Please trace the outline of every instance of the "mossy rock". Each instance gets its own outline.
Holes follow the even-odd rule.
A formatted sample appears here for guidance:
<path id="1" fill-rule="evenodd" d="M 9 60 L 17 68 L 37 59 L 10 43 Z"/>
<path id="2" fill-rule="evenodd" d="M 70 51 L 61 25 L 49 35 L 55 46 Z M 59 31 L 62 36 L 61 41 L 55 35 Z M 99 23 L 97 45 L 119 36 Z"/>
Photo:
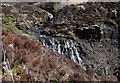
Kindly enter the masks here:
<path id="1" fill-rule="evenodd" d="M 34 38 L 34 37 L 28 34 L 23 32 L 23 31 L 18 29 L 16 26 L 17 22 L 18 23 L 16 18 L 12 16 L 5 16 L 3 13 L 2 15 L 2 29 L 7 30 L 8 30 L 15 33 L 19 35 L 23 35 L 29 37 L 30 38 Z"/>
<path id="2" fill-rule="evenodd" d="M 22 31 L 16 28 L 15 24 L 16 20 L 17 19 L 11 16 L 5 16 L 3 13 L 2 18 L 2 28 L 5 30 L 10 30 L 10 31 L 15 33 L 18 34 L 22 34 Z"/>
<path id="3" fill-rule="evenodd" d="M 12 70 L 14 74 L 21 73 L 20 69 L 18 67 L 14 67 Z"/>

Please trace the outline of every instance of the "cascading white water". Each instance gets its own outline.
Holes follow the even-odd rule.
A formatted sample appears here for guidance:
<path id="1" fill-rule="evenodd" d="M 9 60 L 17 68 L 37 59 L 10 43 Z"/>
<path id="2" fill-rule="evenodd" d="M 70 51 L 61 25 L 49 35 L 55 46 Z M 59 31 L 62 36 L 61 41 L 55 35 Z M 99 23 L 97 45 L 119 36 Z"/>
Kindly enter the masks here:
<path id="1" fill-rule="evenodd" d="M 35 33 L 37 33 L 39 35 L 40 39 L 39 39 L 43 44 L 45 46 L 52 50 L 64 55 L 68 58 L 74 61 L 74 62 L 78 62 L 81 66 L 82 64 L 81 65 L 82 59 L 80 57 L 80 55 L 77 49 L 76 42 L 72 40 L 63 38 L 53 37 L 42 35 L 41 32 L 44 28 L 44 26 L 35 26 L 34 29 L 35 29 Z M 53 17 L 54 16 L 50 13 L 46 11 L 48 14 L 48 16 L 51 20 Z"/>
<path id="2" fill-rule="evenodd" d="M 44 37 L 40 36 L 40 40 L 43 44 L 45 46 L 52 50 L 64 55 L 68 58 L 74 61 L 74 62 L 78 62 L 81 66 L 82 58 L 81 60 L 80 55 L 77 49 L 76 42 L 72 40 L 63 38 L 53 37 L 48 36 Z"/>

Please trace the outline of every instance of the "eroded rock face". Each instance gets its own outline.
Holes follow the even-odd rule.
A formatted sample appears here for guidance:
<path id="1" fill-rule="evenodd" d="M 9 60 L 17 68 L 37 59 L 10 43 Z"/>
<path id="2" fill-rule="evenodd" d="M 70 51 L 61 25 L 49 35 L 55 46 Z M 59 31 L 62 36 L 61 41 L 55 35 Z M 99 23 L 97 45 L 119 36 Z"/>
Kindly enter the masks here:
<path id="1" fill-rule="evenodd" d="M 11 69 L 15 70 L 16 69 L 18 70 L 19 68 L 19 72 L 16 72 L 12 75 L 14 75 L 14 80 L 21 81 L 27 81 L 29 80 L 34 81 L 32 80 L 39 81 L 48 81 L 52 80 L 61 81 L 100 81 L 100 79 L 95 72 L 91 69 L 87 69 L 86 71 L 76 63 L 66 58 L 62 55 L 56 52 L 54 52 L 45 47 L 39 42 L 31 40 L 28 38 L 24 36 L 16 35 L 8 31 L 4 31 L 4 29 L 2 35 L 3 48 L 4 50 L 2 51 L 3 53 L 5 49 L 6 50 L 6 55 L 5 53 L 6 58 L 3 54 L 3 59 L 4 59 L 4 58 L 8 59 Z M 3 67 L 5 66 L 4 61 L 4 60 L 3 61 Z M 6 69 L 5 71 L 4 69 L 4 73 L 7 73 Z M 12 79 L 7 77 L 6 80 L 10 79 Z M 19 77 L 19 78 L 17 77 L 18 75 Z M 4 79 L 5 81 L 5 78 Z"/>
<path id="2" fill-rule="evenodd" d="M 77 42 L 77 46 L 78 51 L 82 56 L 79 55 L 83 62 L 83 65 L 87 68 L 85 69 L 90 68 L 94 69 L 97 73 L 97 74 L 103 78 L 109 75 L 113 74 L 119 78 L 120 80 L 119 65 L 118 65 L 120 61 L 118 50 L 119 46 L 118 38 L 120 37 L 118 33 L 118 30 L 120 30 L 119 25 L 120 27 L 120 9 L 119 7 L 120 3 L 116 3 L 93 3 L 95 4 L 89 3 L 73 5 L 68 5 L 63 8 L 56 13 L 54 12 L 55 14 L 53 19 L 46 22 L 48 18 L 48 14 L 41 9 L 42 8 L 48 10 L 49 10 L 49 5 L 47 9 L 43 4 L 41 8 L 38 8 L 40 6 L 38 3 L 38 7 L 34 4 L 35 5 L 28 5 L 24 3 L 13 3 L 9 5 L 3 5 L 4 10 L 3 12 L 8 15 L 8 14 L 12 14 L 16 19 L 12 19 L 13 23 L 15 21 L 15 26 L 20 26 L 24 26 L 24 31 L 26 32 L 30 31 L 34 32 L 36 27 L 33 25 L 35 24 L 40 27 L 35 31 L 38 31 L 39 35 L 44 35 L 54 37 L 52 36 L 59 37 L 60 37 Z M 24 41 L 20 40 L 15 40 L 16 44 L 18 48 L 24 48 Z M 69 79 L 78 80 L 80 79 L 76 78 L 77 77 L 81 77 L 81 75 L 77 74 L 72 74 Z M 29 44 L 32 44 L 32 42 L 27 42 L 27 47 L 33 48 L 34 47 Z M 49 74 L 42 74 L 40 78 L 43 78 L 44 81 L 45 79 L 44 77 Z M 46 57 L 43 62 L 47 64 L 49 64 L 45 61 L 48 60 Z M 35 74 L 37 79 L 39 78 L 37 70 L 37 74 Z M 56 79 L 60 77 L 58 76 L 57 78 L 45 78 L 47 79 Z M 31 25 L 35 27 L 28 29 L 29 25 L 30 27 Z M 18 53 L 20 53 L 25 52 L 23 53 L 27 53 L 23 50 Z M 112 77 L 108 77 L 108 79 L 114 78 L 113 75 Z M 50 9 L 54 7 L 54 3 L 52 3 L 53 5 Z M 61 40 L 56 38 L 55 40 L 57 41 Z M 18 25 L 17 24 L 15 20 L 16 20 L 17 18 Z M 43 29 L 40 25 L 44 25 Z M 66 73 L 63 70 L 62 74 Z M 14 42 L 8 40 L 6 40 L 10 42 Z M 23 5 L 21 6 L 19 8 L 19 5 Z M 11 10 L 15 9 L 16 10 L 12 11 Z M 52 49 L 56 48 L 52 46 L 54 48 L 50 48 Z M 33 74 L 33 70 L 32 72 L 31 76 Z M 19 19 L 18 15 L 19 16 L 21 17 Z M 58 47 L 57 50 L 60 46 L 56 46 Z M 49 11 L 51 12 L 53 12 L 54 11 Z M 61 47 L 64 48 L 65 46 Z M 71 56 L 66 55 L 69 57 Z M 23 62 L 25 62 L 24 59 Z M 61 66 L 64 64 L 60 63 L 62 64 Z M 57 75 L 57 73 L 54 74 Z M 42 19 L 37 19 L 40 18 Z M 46 45 L 48 44 L 47 42 Z M 55 60 L 57 59 L 56 57 Z M 49 70 L 44 70 L 47 71 Z M 50 76 L 52 75 L 51 73 Z"/>
<path id="3" fill-rule="evenodd" d="M 76 33 L 73 32 L 77 30 L 78 29 L 85 29 L 85 31 L 87 27 L 87 29 L 91 29 L 91 26 L 97 25 L 101 30 L 100 26 L 103 24 L 103 25 L 107 23 L 116 24 L 115 19 L 117 18 L 115 18 L 112 19 L 108 17 L 111 16 L 107 13 L 112 13 L 115 14 L 115 16 L 113 17 L 117 17 L 116 14 L 114 13 L 118 13 L 116 12 L 112 12 L 113 10 L 111 9 L 115 9 L 114 11 L 115 11 L 119 10 L 115 7 L 115 4 L 111 4 L 111 8 L 107 7 L 107 5 L 111 3 L 105 4 L 106 3 L 97 3 L 93 5 L 92 3 L 85 3 L 87 4 L 83 4 L 66 6 L 60 10 L 58 12 L 54 19 L 49 23 L 45 26 L 47 26 L 45 30 L 45 33 L 48 35 L 60 36 L 63 37 L 63 35 L 68 38 L 71 38 L 76 39 Z M 93 31 L 93 32 L 98 31 L 96 30 L 94 31 L 94 28 Z M 100 30 L 98 33 L 100 34 Z"/>
<path id="4" fill-rule="evenodd" d="M 87 67 L 89 67 L 93 69 L 102 77 L 112 74 L 116 71 L 118 72 L 118 70 L 115 70 L 119 68 L 119 52 L 118 54 L 119 48 L 119 44 L 118 40 L 119 36 L 119 32 L 118 32 L 120 24 L 118 23 L 119 17 L 120 19 L 119 10 L 120 12 L 119 7 L 118 5 L 120 4 L 119 2 L 117 3 L 93 3 L 95 4 L 89 3 L 74 5 L 70 5 L 66 6 L 60 10 L 58 12 L 52 21 L 51 21 L 47 24 L 46 25 L 45 30 L 40 33 L 48 35 L 50 36 L 63 37 L 67 39 L 71 39 L 77 42 L 79 48 L 82 48 L 78 50 L 82 55 L 81 57 L 83 61 L 83 64 Z"/>

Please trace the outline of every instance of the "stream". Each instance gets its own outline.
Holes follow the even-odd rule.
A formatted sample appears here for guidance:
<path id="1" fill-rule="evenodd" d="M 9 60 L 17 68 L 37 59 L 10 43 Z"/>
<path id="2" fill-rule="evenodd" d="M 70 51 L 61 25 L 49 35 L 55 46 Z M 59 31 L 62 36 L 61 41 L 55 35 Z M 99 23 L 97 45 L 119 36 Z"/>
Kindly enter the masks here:
<path id="1" fill-rule="evenodd" d="M 47 36 L 43 35 L 43 37 L 41 34 L 39 39 L 42 43 L 42 44 L 52 50 L 64 55 L 68 58 L 74 61 L 75 62 L 79 63 L 81 66 L 82 58 L 81 60 L 80 55 L 77 49 L 76 41 L 75 41 L 68 39 L 56 37 Z"/>
<path id="2" fill-rule="evenodd" d="M 78 52 L 78 48 L 76 44 L 77 44 L 76 41 L 74 41 L 69 39 L 58 37 L 47 36 L 43 34 L 41 34 L 41 31 L 44 30 L 44 26 L 34 26 L 35 32 L 35 33 L 39 35 L 39 41 L 41 41 L 43 45 L 49 48 L 49 49 L 57 52 L 64 55 L 71 60 L 73 60 L 75 62 L 79 63 L 81 66 L 82 60 L 80 57 L 80 53 Z M 47 12 L 48 14 L 49 19 L 52 20 L 53 19 L 53 15 L 51 13 Z"/>

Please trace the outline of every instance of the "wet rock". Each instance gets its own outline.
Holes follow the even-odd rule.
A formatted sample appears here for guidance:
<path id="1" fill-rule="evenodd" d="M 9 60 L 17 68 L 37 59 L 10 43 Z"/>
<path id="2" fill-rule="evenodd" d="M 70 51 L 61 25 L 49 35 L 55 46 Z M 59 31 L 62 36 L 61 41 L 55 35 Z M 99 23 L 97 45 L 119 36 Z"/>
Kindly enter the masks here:
<path id="1" fill-rule="evenodd" d="M 107 14 L 109 18 L 114 19 L 117 17 L 117 11 L 114 9 L 110 10 L 109 11 Z"/>
<path id="2" fill-rule="evenodd" d="M 8 39 L 8 35 L 5 35 L 6 31 L 3 30 L 3 34 L 2 38 L 3 44 L 3 48 L 7 47 L 6 51 L 6 55 L 8 60 L 11 67 L 11 69 L 15 69 L 16 66 L 20 71 L 18 77 L 19 75 L 19 80 L 17 76 L 13 74 L 14 76 L 14 80 L 16 81 L 48 81 L 52 80 L 57 81 L 67 81 L 65 80 L 72 81 L 97 81 L 99 80 L 96 76 L 91 77 L 91 73 L 89 72 L 93 72 L 95 76 L 96 75 L 92 69 L 88 71 L 88 70 L 86 71 L 79 65 L 68 59 L 64 56 L 56 52 L 54 52 L 51 50 L 50 50 L 42 45 L 41 44 L 40 42 L 36 42 L 32 40 L 29 39 L 25 40 L 26 38 L 23 36 L 16 35 L 12 33 L 7 31 L 9 34 L 10 35 L 14 35 L 15 38 L 19 38 L 20 41 L 24 41 L 25 42 L 29 41 L 27 47 L 31 46 L 30 48 L 26 48 L 26 46 L 25 45 L 20 45 L 23 43 L 19 43 L 15 45 L 16 41 L 13 42 L 14 48 L 13 50 L 10 50 L 10 48 L 8 48 L 7 49 L 9 40 L 6 39 Z M 3 79 L 8 81 L 7 76 Z M 34 50 L 35 48 L 33 47 L 38 47 L 39 49 Z M 10 56 L 10 52 L 13 52 L 13 55 Z M 4 35 L 6 38 L 3 39 Z M 22 46 L 18 48 L 19 47 L 17 46 Z M 5 72 L 7 72 L 6 69 Z M 10 76 L 9 79 L 11 79 Z M 13 58 L 10 58 L 11 57 Z"/>
<path id="3" fill-rule="evenodd" d="M 22 3 L 9 3 L 9 5 L 2 5 L 4 10 L 2 12 L 10 17 L 9 19 L 11 22 L 4 21 L 4 18 L 3 20 L 4 26 L 9 25 L 11 26 L 9 27 L 17 26 L 19 30 L 20 29 L 23 29 L 23 31 L 30 32 L 30 34 L 32 34 L 31 32 L 34 32 L 36 28 L 38 30 L 37 34 L 38 33 L 40 32 L 40 36 L 43 37 L 50 36 L 66 38 L 67 40 L 71 40 L 76 42 L 77 52 L 81 55 L 80 58 L 81 58 L 83 62 L 83 66 L 91 68 L 97 72 L 97 74 L 103 78 L 109 75 L 113 74 L 119 78 L 119 67 L 118 69 L 119 63 L 118 65 L 119 59 L 119 55 L 118 50 L 119 44 L 118 40 L 119 36 L 119 32 L 120 28 L 119 29 L 120 24 L 119 22 L 120 16 L 119 14 L 120 10 L 119 6 L 120 2 L 116 3 L 94 3 L 96 4 L 90 3 L 74 4 L 68 5 L 59 10 L 57 13 L 54 13 L 54 18 L 46 23 L 46 20 L 48 20 L 48 16 L 47 12 L 42 10 L 41 8 L 45 9 L 52 13 L 54 9 L 52 10 L 54 3 L 50 3 L 53 4 L 49 9 L 49 3 L 44 4 L 44 2 L 40 9 L 35 4 L 33 5 L 29 5 Z M 71 51 L 69 47 L 65 48 L 65 43 L 56 38 L 55 41 L 60 42 L 58 43 L 52 43 L 56 45 L 51 44 L 49 40 L 45 41 L 46 43 L 45 47 L 46 46 L 52 49 L 61 53 L 61 51 L 62 50 L 67 50 L 67 52 L 65 55 L 69 58 L 71 57 L 70 52 L 71 54 Z M 33 49 L 33 48 L 37 50 L 39 49 L 36 45 L 32 45 L 32 43 L 36 43 L 31 41 L 31 42 L 27 41 L 25 44 L 23 40 L 22 40 L 18 38 L 18 40 L 15 40 L 15 46 L 19 49 L 23 47 L 27 49 Z M 45 70 L 47 72 L 38 71 L 35 70 L 38 69 L 39 71 L 39 68 L 34 68 L 34 72 L 29 72 L 38 78 L 42 78 L 42 80 L 51 79 L 51 80 L 55 80 L 59 78 L 59 74 L 57 77 L 53 77 L 47 78 L 49 77 L 45 76 L 49 74 L 47 73 L 49 70 Z M 50 65 L 54 63 L 53 62 L 51 58 L 49 61 L 46 57 L 41 64 L 40 69 L 41 71 L 41 68 L 53 68 L 57 65 Z M 65 75 L 62 74 L 64 73 L 60 73 L 60 77 L 61 75 L 65 76 L 69 76 L 71 80 L 72 79 L 75 80 L 79 80 L 79 77 L 82 81 L 83 79 L 76 71 L 73 75 L 68 75 L 72 73 L 68 71 L 66 71 Z M 8 43 L 14 43 L 14 38 L 10 36 L 10 40 L 9 38 L 5 39 L 7 44 Z M 41 30 L 41 21 L 44 26 L 44 30 Z M 17 32 L 16 28 L 9 28 L 13 31 Z M 38 64 L 39 60 L 36 59 L 32 62 L 34 62 Z M 45 67 L 46 64 L 48 64 L 47 61 L 50 62 L 49 66 Z M 39 76 L 38 72 L 41 73 L 45 73 L 39 77 Z M 25 63 L 24 58 L 24 57 L 20 59 Z M 32 28 L 29 26 L 34 26 L 36 25 L 39 27 L 32 27 Z M 19 23 L 15 25 L 12 23 L 15 23 L 17 22 Z M 50 76 L 55 75 L 57 74 L 50 74 Z M 14 16 L 9 16 L 9 14 L 11 14 Z M 70 47 L 73 49 L 74 45 Z M 57 55 L 53 53 L 50 51 L 53 55 Z M 32 70 L 31 66 L 28 68 Z M 57 48 L 56 50 L 54 49 L 56 46 Z M 60 49 L 62 49 L 58 51 L 58 47 Z M 33 53 L 36 50 L 32 50 Z M 41 54 L 41 51 L 37 52 Z M 56 58 L 52 57 L 52 58 L 56 60 Z M 60 61 L 63 66 L 62 62 L 64 61 Z M 13 9 L 14 6 L 16 10 Z M 31 65 L 32 63 L 27 63 Z M 66 67 L 65 66 L 65 70 L 67 70 Z M 37 5 L 40 7 L 40 4 Z M 3 17 L 7 17 L 5 16 L 3 15 Z M 28 58 L 32 61 L 30 58 L 32 57 Z M 64 64 L 68 64 L 67 62 Z M 36 66 L 35 64 L 32 66 Z M 92 76 L 95 77 L 96 79 L 96 76 Z M 40 19 L 37 18 L 42 18 Z M 98 25 L 96 26 L 93 25 Z M 30 56 L 32 55 L 31 53 Z M 65 78 L 60 78 L 63 79 Z"/>
<path id="4" fill-rule="evenodd" d="M 84 27 L 86 28 L 82 28 L 78 29 L 80 28 L 76 29 L 76 31 L 74 32 L 76 35 L 77 36 L 81 39 L 86 39 L 90 40 L 88 39 L 95 40 L 93 39 L 98 40 L 100 40 L 102 35 L 101 36 L 101 31 L 99 27 L 95 26 L 90 26 L 94 28 Z"/>
<path id="5" fill-rule="evenodd" d="M 75 62 L 80 64 L 81 66 L 82 64 L 82 59 L 79 57 L 81 57 L 80 53 L 81 55 L 81 50 L 79 53 L 78 50 L 79 48 L 77 46 L 76 41 L 70 40 L 69 38 L 69 40 L 65 38 L 55 37 L 48 36 L 44 37 L 39 36 L 41 37 L 39 39 L 42 43 L 42 44 L 52 50 L 64 55 L 68 58 L 74 61 Z"/>
<path id="6" fill-rule="evenodd" d="M 81 4 L 73 5 L 75 4 L 68 5 L 59 10 L 55 17 L 54 17 L 52 21 L 45 25 L 46 26 L 44 32 L 46 35 L 50 36 L 63 37 L 67 39 L 71 39 L 77 42 L 77 47 L 81 47 L 78 50 L 78 52 L 82 55 L 81 57 L 83 61 L 83 65 L 88 66 L 93 69 L 102 77 L 113 74 L 114 70 L 115 69 L 113 68 L 118 66 L 119 58 L 116 58 L 119 56 L 118 49 L 119 51 L 118 45 L 119 47 L 118 37 L 119 39 L 119 34 L 118 32 L 120 24 L 118 22 L 119 17 L 118 14 L 119 10 L 119 6 L 118 6 L 120 3 L 119 2 L 117 3 L 94 3 L 96 4 L 90 3 Z M 55 34 L 51 34 L 52 31 L 55 31 Z"/>

